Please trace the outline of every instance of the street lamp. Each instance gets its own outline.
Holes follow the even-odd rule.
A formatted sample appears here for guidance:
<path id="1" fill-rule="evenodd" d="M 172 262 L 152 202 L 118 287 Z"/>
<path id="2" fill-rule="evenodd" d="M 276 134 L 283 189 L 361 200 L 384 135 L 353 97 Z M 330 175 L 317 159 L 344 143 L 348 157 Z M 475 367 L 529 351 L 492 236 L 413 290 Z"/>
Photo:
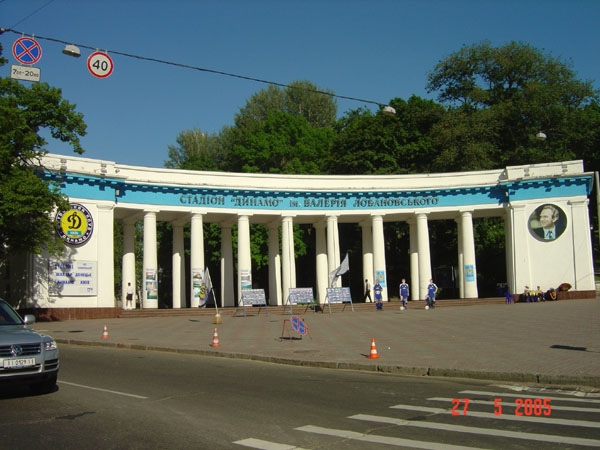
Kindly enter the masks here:
<path id="1" fill-rule="evenodd" d="M 62 51 L 64 54 L 78 58 L 81 56 L 81 52 L 79 48 L 76 46 L 68 43 Z"/>
<path id="2" fill-rule="evenodd" d="M 540 131 L 535 135 L 537 139 L 541 141 L 545 141 L 547 137 L 547 136 L 544 132 Z"/>
<path id="3" fill-rule="evenodd" d="M 394 116 L 396 113 L 396 109 L 389 105 L 385 105 L 383 109 L 383 114 L 387 116 Z"/>

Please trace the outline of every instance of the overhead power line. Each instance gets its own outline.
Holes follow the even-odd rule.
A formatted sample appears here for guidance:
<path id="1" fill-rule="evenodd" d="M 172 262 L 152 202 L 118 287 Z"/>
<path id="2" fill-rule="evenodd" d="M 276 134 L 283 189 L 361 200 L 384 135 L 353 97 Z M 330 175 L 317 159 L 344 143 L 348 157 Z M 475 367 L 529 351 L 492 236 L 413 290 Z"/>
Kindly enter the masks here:
<path id="1" fill-rule="evenodd" d="M 114 50 L 104 50 L 108 53 L 141 60 L 188 69 L 230 77 L 291 89 L 298 89 L 329 96 L 335 98 L 348 100 L 376 105 L 383 108 L 385 105 L 379 102 L 355 97 L 341 95 L 325 91 L 309 89 L 278 82 L 242 75 L 180 63 L 173 62 L 155 58 L 131 54 Z M 9 28 L 0 28 L 0 34 L 10 32 L 22 36 L 31 36 L 32 38 L 54 42 L 69 45 L 74 45 L 94 51 L 98 51 L 98 47 L 66 41 L 59 39 L 37 35 L 28 35 L 20 31 Z"/>
<path id="2" fill-rule="evenodd" d="M 49 0 L 48 2 L 41 6 L 31 13 L 21 19 L 17 22 L 11 26 L 11 28 L 14 27 L 28 19 L 39 12 L 41 10 L 49 5 L 55 1 L 56 0 Z"/>

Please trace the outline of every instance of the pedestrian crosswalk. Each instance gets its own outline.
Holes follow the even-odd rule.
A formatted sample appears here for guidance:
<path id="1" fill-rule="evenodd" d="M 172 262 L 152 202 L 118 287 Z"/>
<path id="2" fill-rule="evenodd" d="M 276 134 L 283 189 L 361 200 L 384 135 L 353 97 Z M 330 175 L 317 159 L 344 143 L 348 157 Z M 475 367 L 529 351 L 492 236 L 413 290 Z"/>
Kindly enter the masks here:
<path id="1" fill-rule="evenodd" d="M 293 428 L 294 433 L 287 434 L 286 440 L 293 436 L 295 442 L 275 442 L 253 438 L 238 440 L 234 444 L 250 448 L 265 450 L 309 449 L 305 442 L 315 442 L 313 436 L 320 436 L 325 440 L 319 444 L 319 448 L 335 448 L 335 440 L 328 443 L 327 439 L 342 439 L 346 442 L 356 442 L 356 449 L 370 443 L 393 447 L 436 450 L 447 449 L 459 449 L 562 448 L 574 446 L 585 448 L 600 448 L 600 397 L 580 397 L 581 393 L 551 392 L 534 393 L 499 390 L 465 390 L 457 392 L 455 398 L 436 396 L 424 398 L 422 404 L 394 404 L 382 409 L 382 414 L 367 414 L 359 412 L 347 417 L 340 417 L 340 424 L 345 424 L 341 429 L 310 424 Z M 310 433 L 311 440 L 303 438 L 302 433 Z"/>

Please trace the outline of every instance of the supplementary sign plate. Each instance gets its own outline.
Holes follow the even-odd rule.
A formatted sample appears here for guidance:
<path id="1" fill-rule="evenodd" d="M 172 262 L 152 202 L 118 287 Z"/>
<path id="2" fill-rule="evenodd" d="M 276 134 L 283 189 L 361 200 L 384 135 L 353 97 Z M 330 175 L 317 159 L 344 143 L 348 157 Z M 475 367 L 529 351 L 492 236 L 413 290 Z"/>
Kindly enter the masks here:
<path id="1" fill-rule="evenodd" d="M 11 78 L 16 79 L 27 81 L 38 82 L 40 81 L 40 76 L 41 72 L 39 68 L 31 67 L 27 67 L 16 65 L 11 65 Z"/>

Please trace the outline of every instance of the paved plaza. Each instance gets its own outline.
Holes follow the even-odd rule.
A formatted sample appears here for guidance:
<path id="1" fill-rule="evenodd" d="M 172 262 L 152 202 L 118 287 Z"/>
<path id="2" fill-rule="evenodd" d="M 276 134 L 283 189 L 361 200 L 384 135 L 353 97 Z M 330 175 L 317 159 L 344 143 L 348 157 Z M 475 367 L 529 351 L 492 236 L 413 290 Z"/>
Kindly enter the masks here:
<path id="1" fill-rule="evenodd" d="M 353 312 L 349 307 L 342 311 L 316 313 L 299 307 L 291 315 L 288 307 L 246 308 L 247 314 L 221 315 L 222 323 L 215 324 L 215 315 L 184 315 L 161 317 L 76 320 L 36 323 L 33 328 L 47 332 L 61 344 L 102 345 L 153 351 L 169 351 L 260 360 L 270 362 L 316 366 L 340 369 L 367 370 L 417 376 L 447 376 L 556 386 L 600 389 L 600 299 L 587 299 L 539 303 L 495 304 L 447 307 L 425 310 L 423 301 L 410 302 L 407 311 L 401 311 L 397 302 L 386 304 L 383 311 L 362 308 Z M 297 332 L 291 321 L 293 316 L 301 318 L 308 331 L 304 334 Z M 372 355 L 372 340 L 379 358 L 367 358 Z M 215 328 L 219 345 L 211 346 L 215 341 Z M 103 337 L 105 324 L 107 332 Z"/>

